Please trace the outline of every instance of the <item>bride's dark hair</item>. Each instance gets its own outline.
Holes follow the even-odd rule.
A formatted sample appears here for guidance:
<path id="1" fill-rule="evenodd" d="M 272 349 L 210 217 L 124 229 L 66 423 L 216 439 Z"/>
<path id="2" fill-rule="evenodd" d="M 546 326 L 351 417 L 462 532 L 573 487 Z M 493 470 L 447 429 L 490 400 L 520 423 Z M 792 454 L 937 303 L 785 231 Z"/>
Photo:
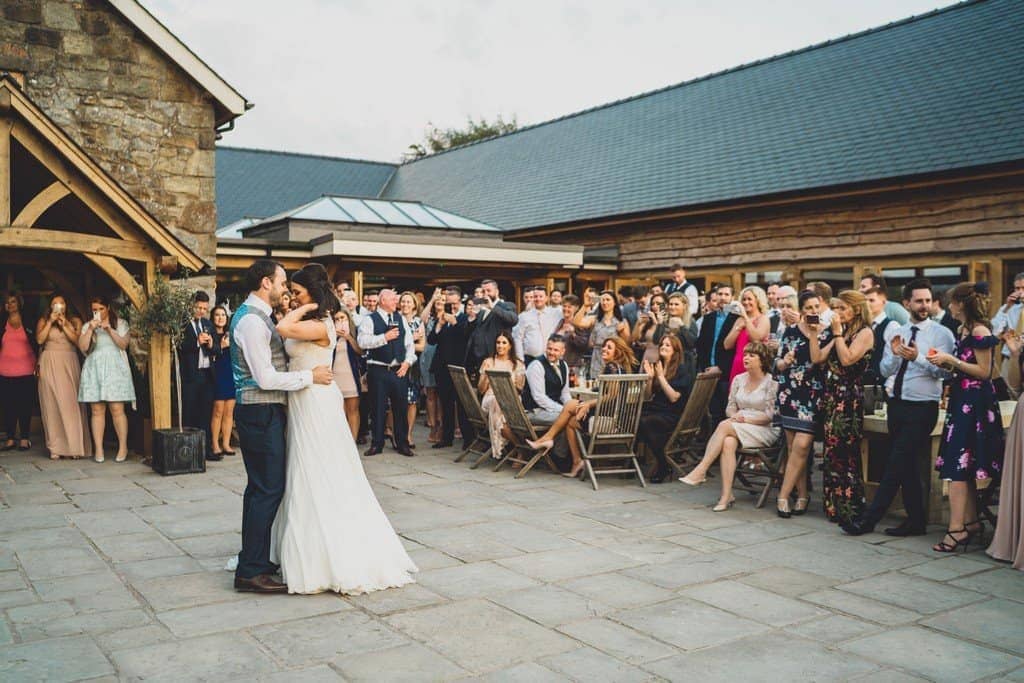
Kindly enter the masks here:
<path id="1" fill-rule="evenodd" d="M 318 320 L 325 317 L 332 318 L 339 306 L 339 301 L 330 283 L 326 269 L 320 263 L 311 263 L 304 266 L 292 276 L 291 281 L 304 287 L 308 292 L 313 303 L 318 305 L 317 309 L 307 314 L 304 319 Z"/>

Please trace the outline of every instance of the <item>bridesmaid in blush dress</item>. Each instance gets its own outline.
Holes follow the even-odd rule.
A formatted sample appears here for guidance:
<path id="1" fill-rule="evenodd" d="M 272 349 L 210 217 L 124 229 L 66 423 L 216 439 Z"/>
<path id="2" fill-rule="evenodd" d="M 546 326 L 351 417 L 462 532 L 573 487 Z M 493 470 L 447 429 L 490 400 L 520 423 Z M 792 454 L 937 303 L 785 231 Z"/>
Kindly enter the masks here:
<path id="1" fill-rule="evenodd" d="M 1012 563 L 1013 568 L 1024 571 L 1024 391 L 1018 402 L 1007 434 L 997 521 L 993 540 L 986 552 L 993 558 Z M 1022 386 L 1021 379 L 1024 375 L 1024 354 L 1022 350 L 1024 338 L 1010 331 L 1005 338 L 1005 342 L 1012 355 L 1009 361 L 1019 371 L 1016 375 L 1013 388 L 1020 390 Z"/>
<path id="2" fill-rule="evenodd" d="M 343 404 L 347 422 L 353 435 L 357 436 L 360 419 L 359 405 L 360 397 L 360 389 L 358 379 L 358 359 L 361 351 L 352 333 L 355 328 L 348 309 L 342 307 L 333 315 L 337 344 L 334 352 L 332 368 L 335 382 L 343 396 Z"/>
<path id="3" fill-rule="evenodd" d="M 36 337 L 42 344 L 39 360 L 39 398 L 45 442 L 51 459 L 66 457 L 75 459 L 91 455 L 91 450 L 84 409 L 77 399 L 81 372 L 77 343 L 82 325 L 81 319 L 68 314 L 67 303 L 63 296 L 56 295 L 52 298 L 49 312 L 37 322 Z"/>

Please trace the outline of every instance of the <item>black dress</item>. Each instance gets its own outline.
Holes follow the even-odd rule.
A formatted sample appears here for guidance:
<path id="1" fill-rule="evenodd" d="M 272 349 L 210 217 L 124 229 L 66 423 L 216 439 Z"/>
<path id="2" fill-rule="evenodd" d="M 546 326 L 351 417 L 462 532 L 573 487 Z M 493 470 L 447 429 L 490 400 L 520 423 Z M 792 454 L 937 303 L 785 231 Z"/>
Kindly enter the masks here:
<path id="1" fill-rule="evenodd" d="M 811 361 L 809 340 L 796 324 L 785 329 L 780 341 L 778 357 L 782 358 L 793 351 L 795 359 L 793 365 L 775 375 L 778 384 L 776 424 L 787 430 L 814 434 L 820 432 L 821 408 L 825 388 L 826 368 L 824 364 L 815 364 Z M 819 339 L 823 345 L 831 340 L 831 332 L 826 331 Z"/>
<path id="2" fill-rule="evenodd" d="M 1000 479 L 1004 455 L 1005 437 L 1000 411 L 992 381 L 976 379 L 954 370 L 939 456 L 936 461 L 936 469 L 944 480 L 956 481 Z M 994 354 L 998 339 L 991 335 L 983 337 L 968 335 L 957 341 L 955 356 L 965 363 L 977 363 L 975 349 L 990 349 Z"/>
<path id="3" fill-rule="evenodd" d="M 668 475 L 669 469 L 664 450 L 669 437 L 675 428 L 685 407 L 694 382 L 694 377 L 692 367 L 683 362 L 668 383 L 681 396 L 674 402 L 670 401 L 663 390 L 660 382 L 656 378 L 652 383 L 652 398 L 643 406 L 637 436 L 639 442 L 646 444 L 656 459 L 658 467 L 651 480 L 659 480 Z"/>
<path id="4" fill-rule="evenodd" d="M 837 349 L 832 347 L 827 362 L 829 371 L 822 411 L 826 417 L 824 449 L 823 503 L 827 518 L 833 522 L 843 522 L 861 518 L 866 507 L 864 485 L 860 469 L 860 445 L 862 437 L 863 407 L 863 395 L 862 376 L 870 364 L 870 350 L 857 362 L 848 366 L 842 364 L 839 359 Z"/>

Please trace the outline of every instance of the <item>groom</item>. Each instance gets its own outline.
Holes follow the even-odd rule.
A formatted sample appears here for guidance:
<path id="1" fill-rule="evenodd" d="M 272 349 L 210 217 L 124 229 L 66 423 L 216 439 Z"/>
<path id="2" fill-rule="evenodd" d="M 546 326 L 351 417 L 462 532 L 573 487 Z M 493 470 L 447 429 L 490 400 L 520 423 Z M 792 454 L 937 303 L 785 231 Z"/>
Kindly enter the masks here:
<path id="1" fill-rule="evenodd" d="M 245 279 L 250 295 L 234 314 L 231 325 L 231 359 L 236 392 L 235 421 L 248 480 L 243 499 L 242 528 L 242 549 L 239 555 L 234 584 L 236 590 L 265 593 L 286 592 L 287 586 L 273 578 L 279 568 L 270 562 L 271 528 L 285 489 L 286 462 L 285 441 L 287 392 L 299 390 L 313 383 L 328 385 L 333 381 L 331 368 L 324 366 L 300 372 L 287 372 L 287 358 L 282 340 L 270 315 L 286 291 L 286 274 L 281 264 L 268 260 L 257 260 L 247 270 Z"/>

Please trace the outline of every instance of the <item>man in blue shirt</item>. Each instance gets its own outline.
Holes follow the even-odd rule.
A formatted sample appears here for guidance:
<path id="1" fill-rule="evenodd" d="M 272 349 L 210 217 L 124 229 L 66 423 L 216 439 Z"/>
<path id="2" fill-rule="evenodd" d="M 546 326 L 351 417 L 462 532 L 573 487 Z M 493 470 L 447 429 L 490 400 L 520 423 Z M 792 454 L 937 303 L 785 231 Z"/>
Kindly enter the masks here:
<path id="1" fill-rule="evenodd" d="M 900 526 L 885 529 L 886 535 L 897 536 L 923 535 L 926 531 L 926 523 L 920 459 L 929 457 L 931 450 L 931 433 L 936 425 L 943 380 L 949 374 L 928 362 L 926 357 L 931 349 L 946 353 L 953 353 L 955 342 L 952 332 L 930 318 L 932 287 L 927 279 L 917 279 L 904 286 L 902 297 L 911 320 L 887 334 L 879 373 L 886 378 L 887 408 L 887 426 L 890 437 L 890 451 L 885 471 L 874 498 L 861 517 L 841 524 L 842 530 L 851 535 L 860 535 L 871 532 L 884 515 L 900 489 L 907 518 Z"/>

